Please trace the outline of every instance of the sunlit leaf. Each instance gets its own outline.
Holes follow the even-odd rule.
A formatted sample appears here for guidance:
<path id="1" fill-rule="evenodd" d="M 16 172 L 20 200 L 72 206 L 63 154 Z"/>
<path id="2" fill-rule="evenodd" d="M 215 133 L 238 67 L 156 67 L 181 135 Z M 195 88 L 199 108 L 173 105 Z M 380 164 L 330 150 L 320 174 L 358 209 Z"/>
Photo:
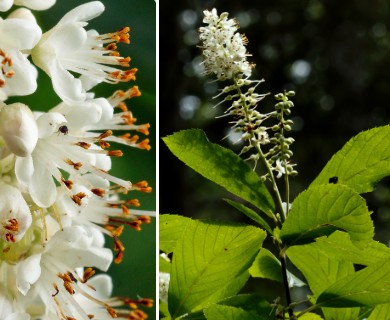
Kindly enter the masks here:
<path id="1" fill-rule="evenodd" d="M 369 266 L 364 269 L 340 279 L 321 293 L 317 299 L 317 303 L 327 307 L 340 308 L 359 306 L 366 306 L 390 303 L 390 259 L 385 259 Z"/>
<path id="2" fill-rule="evenodd" d="M 381 304 L 376 306 L 373 310 L 369 317 L 368 316 L 367 320 L 375 320 L 390 319 L 390 303 L 388 304 Z"/>
<path id="3" fill-rule="evenodd" d="M 347 185 L 359 193 L 363 193 L 372 191 L 378 181 L 390 174 L 390 126 L 384 126 L 375 128 L 362 132 L 353 138 L 339 151 L 335 154 L 327 164 L 319 175 L 313 182 L 311 186 L 329 183 L 331 181 Z"/>
<path id="4" fill-rule="evenodd" d="M 385 259 L 390 258 L 390 249 L 385 245 L 377 241 L 372 240 L 367 243 L 363 248 L 359 248 L 354 245 L 350 239 L 349 235 L 347 233 L 337 231 L 328 237 L 324 237 L 318 238 L 313 246 L 324 253 L 330 258 L 345 261 L 349 261 L 355 264 L 364 265 L 368 266 L 379 261 L 383 261 Z"/>
<path id="5" fill-rule="evenodd" d="M 238 320 L 236 319 L 245 320 L 267 320 L 268 318 L 261 317 L 254 312 L 246 311 L 240 308 L 230 306 L 220 305 L 213 305 L 205 309 L 204 313 L 207 319 L 208 320 L 222 320 L 220 319 L 229 320 Z"/>
<path id="6" fill-rule="evenodd" d="M 236 294 L 245 283 L 249 276 L 248 270 L 257 254 L 266 235 L 265 231 L 254 227 L 241 224 L 206 221 L 192 221 L 185 226 L 181 239 L 177 240 L 172 262 L 171 277 L 168 297 L 170 314 L 175 317 L 201 309 L 210 303 L 216 302 Z"/>
<path id="7" fill-rule="evenodd" d="M 316 249 L 314 242 L 309 244 L 291 247 L 286 251 L 288 257 L 293 263 L 303 274 L 314 296 L 317 297 L 327 288 L 338 280 L 343 278 L 346 276 L 354 274 L 354 265 L 350 262 L 340 261 L 330 258 L 320 251 Z M 359 308 L 347 308 L 342 309 L 322 308 L 326 319 L 339 320 L 344 320 L 357 319 L 359 312 Z"/>
<path id="8" fill-rule="evenodd" d="M 192 219 L 177 215 L 164 214 L 159 216 L 159 249 L 167 253 L 172 253 L 175 247 L 177 239 L 181 237 L 186 225 Z"/>
<path id="9" fill-rule="evenodd" d="M 264 212 L 271 217 L 274 211 L 274 204 L 271 196 L 267 188 L 255 172 L 237 155 L 232 151 L 216 144 L 209 142 L 203 131 L 199 129 L 190 129 L 175 133 L 162 139 L 166 144 L 172 153 L 187 165 L 200 174 L 224 188 L 235 195 L 249 202 Z"/>
<path id="10" fill-rule="evenodd" d="M 294 201 L 290 212 L 281 230 L 280 236 L 283 242 L 288 245 L 293 245 L 310 242 L 317 237 L 330 234 L 337 229 L 340 229 L 348 232 L 352 241 L 356 245 L 361 246 L 372 239 L 373 233 L 373 223 L 364 199 L 351 189 L 343 185 L 328 184 L 310 188 L 300 194 Z"/>
<path id="11" fill-rule="evenodd" d="M 235 208 L 243 213 L 248 217 L 257 223 L 261 226 L 268 232 L 272 235 L 272 230 L 268 223 L 258 214 L 253 210 L 242 204 L 228 199 L 224 199 L 225 201 Z"/>

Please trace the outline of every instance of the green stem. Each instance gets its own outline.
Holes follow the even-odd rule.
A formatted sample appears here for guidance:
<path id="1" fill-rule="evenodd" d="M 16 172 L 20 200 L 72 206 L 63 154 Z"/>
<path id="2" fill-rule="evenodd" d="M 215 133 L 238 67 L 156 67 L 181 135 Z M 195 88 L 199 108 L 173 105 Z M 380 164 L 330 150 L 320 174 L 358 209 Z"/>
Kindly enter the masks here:
<path id="1" fill-rule="evenodd" d="M 284 210 L 283 206 L 283 202 L 276 181 L 275 177 L 261 149 L 260 145 L 257 142 L 254 146 L 260 157 L 262 163 L 266 169 L 269 178 L 271 182 L 274 193 L 276 197 L 276 203 L 277 209 L 280 213 L 280 222 L 275 216 L 275 220 L 281 227 L 287 216 L 288 208 L 288 204 Z M 289 318 L 294 320 L 294 316 L 292 308 L 290 308 L 291 302 L 292 304 L 291 298 L 290 291 L 287 274 L 286 257 L 284 251 L 281 255 L 281 262 L 283 281 L 284 289 L 285 291 L 286 301 L 288 308 Z M 234 82 L 236 86 L 244 111 L 245 120 L 250 124 L 249 113 L 249 108 L 240 87 L 238 85 L 237 80 L 234 76 Z M 286 183 L 287 201 L 287 205 L 289 202 L 289 196 L 288 177 Z M 250 135 L 250 143 L 255 140 L 255 135 L 251 130 Z M 286 177 L 288 176 L 286 168 L 285 167 L 286 173 Z"/>

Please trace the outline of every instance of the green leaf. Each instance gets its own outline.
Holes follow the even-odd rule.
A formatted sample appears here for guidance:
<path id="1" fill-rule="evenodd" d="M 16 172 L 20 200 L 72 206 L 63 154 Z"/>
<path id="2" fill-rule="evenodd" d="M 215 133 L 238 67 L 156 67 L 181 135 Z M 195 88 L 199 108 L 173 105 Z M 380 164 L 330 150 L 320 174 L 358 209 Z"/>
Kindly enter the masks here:
<path id="1" fill-rule="evenodd" d="M 159 271 L 162 272 L 170 273 L 171 263 L 169 262 L 165 259 L 160 256 L 159 257 Z"/>
<path id="2" fill-rule="evenodd" d="M 169 253 L 173 252 L 176 244 L 177 239 L 181 237 L 186 225 L 191 219 L 183 216 L 166 214 L 161 214 L 163 215 L 159 215 L 159 244 L 160 250 L 164 251 L 165 253 Z"/>
<path id="3" fill-rule="evenodd" d="M 241 224 L 206 221 L 191 221 L 186 225 L 181 238 L 177 240 L 172 262 L 171 275 L 168 297 L 169 310 L 173 318 L 202 309 L 209 304 L 217 302 L 223 299 L 236 294 L 242 288 L 249 276 L 248 270 L 259 250 L 266 235 L 265 231 L 254 227 Z"/>
<path id="4" fill-rule="evenodd" d="M 346 230 L 350 235 L 351 239 L 355 245 L 362 246 L 373 238 L 373 224 L 364 199 L 351 189 L 343 185 L 329 184 L 310 188 L 300 194 L 292 204 L 291 210 L 281 230 L 280 236 L 283 242 L 288 245 L 295 245 L 309 242 L 318 237 L 332 233 L 337 229 Z"/>
<path id="5" fill-rule="evenodd" d="M 207 319 L 208 320 L 222 320 L 220 319 L 229 320 L 238 320 L 236 319 L 245 320 L 265 320 L 269 319 L 260 316 L 253 312 L 246 311 L 240 308 L 230 306 L 220 305 L 212 305 L 204 310 L 204 313 Z"/>
<path id="6" fill-rule="evenodd" d="M 253 210 L 240 203 L 228 199 L 224 199 L 225 201 L 235 208 L 243 213 L 248 217 L 257 223 L 261 226 L 268 232 L 272 235 L 272 230 L 268 223 L 260 216 Z"/>
<path id="7" fill-rule="evenodd" d="M 343 278 L 346 276 L 354 274 L 354 267 L 352 263 L 343 261 L 340 261 L 330 258 L 316 248 L 315 243 L 291 247 L 285 252 L 291 261 L 302 273 L 305 277 L 310 289 L 316 298 L 327 288 L 338 280 Z M 327 320 L 344 320 L 357 319 L 359 312 L 359 308 L 331 309 L 327 308 L 323 308 L 323 312 Z"/>
<path id="8" fill-rule="evenodd" d="M 390 174 L 390 126 L 384 126 L 375 128 L 362 132 L 353 138 L 339 151 L 335 154 L 327 164 L 319 175 L 313 182 L 311 186 L 315 186 L 329 183 L 330 178 L 337 177 L 338 183 L 347 185 L 358 193 L 363 193 L 372 191 L 375 187 L 375 183 Z"/>
<path id="9" fill-rule="evenodd" d="M 256 258 L 253 264 L 250 268 L 249 271 L 252 277 L 260 278 L 264 278 L 274 280 L 281 282 L 283 281 L 282 277 L 281 266 L 280 262 L 268 249 L 262 248 Z"/>
<path id="10" fill-rule="evenodd" d="M 342 278 L 322 292 L 317 299 L 317 303 L 327 307 L 340 308 L 359 306 L 366 306 L 390 303 L 390 259 L 386 259 L 369 266 L 364 269 L 359 271 L 354 274 Z"/>
<path id="11" fill-rule="evenodd" d="M 159 306 L 160 320 L 161 318 L 164 319 L 171 319 L 169 313 L 168 309 L 168 305 L 164 302 L 160 300 L 159 302 Z"/>
<path id="12" fill-rule="evenodd" d="M 270 303 L 262 297 L 256 294 L 238 294 L 240 295 L 233 296 L 218 302 L 219 305 L 225 305 L 229 306 L 238 307 L 244 310 L 249 311 L 253 311 L 260 316 L 263 316 L 267 318 L 271 317 L 274 313 L 275 308 L 271 307 Z M 270 298 L 269 296 L 266 298 Z"/>
<path id="13" fill-rule="evenodd" d="M 364 248 L 358 248 L 352 243 L 348 234 L 344 232 L 337 231 L 328 237 L 322 237 L 317 239 L 314 245 L 317 249 L 326 254 L 329 258 L 346 261 L 349 261 L 355 264 L 363 265 L 367 266 L 382 260 L 390 258 L 390 249 L 385 245 L 379 242 L 372 240 L 368 242 Z"/>
<path id="14" fill-rule="evenodd" d="M 300 319 L 298 320 L 320 320 L 324 319 L 320 316 L 316 314 L 311 313 L 307 313 L 302 316 L 298 318 Z"/>
<path id="15" fill-rule="evenodd" d="M 208 179 L 223 187 L 230 192 L 247 201 L 266 213 L 268 216 L 272 217 L 274 210 L 274 203 L 268 190 L 264 184 L 260 179 L 239 156 L 230 150 L 209 142 L 203 131 L 199 129 L 191 129 L 178 132 L 164 138 L 163 139 L 170 151 L 188 166 Z"/>
<path id="16" fill-rule="evenodd" d="M 256 257 L 254 262 L 252 266 L 250 267 L 249 271 L 251 276 L 257 278 L 264 278 L 281 282 L 283 282 L 283 279 L 281 269 L 281 264 L 279 260 L 268 250 L 264 248 L 262 248 L 259 253 Z M 300 287 L 306 285 L 301 280 L 294 276 L 291 272 L 287 271 L 287 275 L 290 287 Z"/>
<path id="17" fill-rule="evenodd" d="M 373 310 L 369 317 L 368 316 L 367 320 L 379 320 L 390 319 L 390 304 L 380 304 L 382 305 L 377 305 Z"/>

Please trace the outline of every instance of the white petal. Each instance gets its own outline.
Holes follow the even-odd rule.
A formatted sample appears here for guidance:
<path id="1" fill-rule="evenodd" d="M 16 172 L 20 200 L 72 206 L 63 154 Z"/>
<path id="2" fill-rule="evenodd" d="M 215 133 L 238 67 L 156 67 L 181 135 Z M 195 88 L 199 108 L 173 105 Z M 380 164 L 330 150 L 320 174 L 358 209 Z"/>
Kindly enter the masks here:
<path id="1" fill-rule="evenodd" d="M 26 231 L 30 227 L 32 220 L 32 218 L 30 210 L 20 191 L 16 188 L 12 186 L 5 183 L 0 183 L 0 224 L 3 226 L 0 230 L 0 236 L 3 240 L 8 241 L 6 235 L 8 234 L 12 234 L 15 240 L 18 241 L 22 238 Z M 15 231 L 8 231 L 4 226 L 8 224 L 11 219 L 16 219 L 18 223 L 18 229 Z"/>
<path id="2" fill-rule="evenodd" d="M 93 2 L 86 3 L 79 6 L 70 11 L 60 20 L 59 25 L 66 23 L 72 22 L 83 21 L 88 21 L 98 16 L 103 12 L 105 8 L 103 4 L 99 1 L 91 1 Z"/>
<path id="3" fill-rule="evenodd" d="M 18 50 L 32 49 L 36 45 L 40 39 L 42 35 L 42 31 L 37 24 L 28 20 L 20 19 L 7 19 L 0 22 L 0 37 L 2 46 L 6 48 Z"/>
<path id="4" fill-rule="evenodd" d="M 14 0 L 15 4 L 22 6 L 25 6 L 31 9 L 36 10 L 45 10 L 49 8 L 55 4 L 56 2 L 56 0 Z"/>
<path id="5" fill-rule="evenodd" d="M 21 103 L 15 103 L 13 104 L 4 106 L 0 112 L 0 134 L 4 139 L 9 149 L 16 155 L 22 157 L 26 156 L 32 153 L 38 141 L 38 128 L 31 110 L 25 105 Z"/>
<path id="6" fill-rule="evenodd" d="M 32 198 L 35 203 L 42 208 L 46 208 L 51 206 L 55 201 L 57 193 L 57 189 L 52 176 L 45 163 L 40 162 L 37 158 L 33 158 L 34 166 L 34 172 L 29 185 L 29 191 Z"/>
<path id="7" fill-rule="evenodd" d="M 38 134 L 39 138 L 44 138 L 49 136 L 53 134 L 58 131 L 60 126 L 65 123 L 67 122 L 66 118 L 61 114 L 57 112 L 47 112 L 49 113 L 44 113 L 40 115 L 37 119 L 38 130 Z"/>
<path id="8" fill-rule="evenodd" d="M 67 266 L 73 269 L 86 266 L 96 267 L 103 271 L 106 271 L 112 262 L 113 256 L 112 251 L 107 248 L 98 247 L 94 245 L 94 238 L 92 233 L 87 229 L 80 226 L 66 227 L 61 231 L 56 233 L 52 239 L 48 244 L 47 249 L 54 252 L 50 253 L 54 256 L 58 255 L 58 259 L 65 259 Z"/>
<path id="9" fill-rule="evenodd" d="M 5 12 L 3 11 L 8 11 L 11 7 L 13 3 L 13 0 L 0 0 L 0 11 Z"/>
<path id="10" fill-rule="evenodd" d="M 32 156 L 28 155 L 30 156 L 24 157 L 18 157 L 16 158 L 15 167 L 15 174 L 18 181 L 20 183 L 25 186 L 28 186 L 33 175 L 34 169 Z"/>
<path id="11" fill-rule="evenodd" d="M 31 318 L 29 314 L 22 312 L 16 312 L 11 314 L 4 320 L 30 320 Z"/>
<path id="12" fill-rule="evenodd" d="M 55 33 L 51 33 L 53 34 L 42 44 L 42 48 L 44 51 L 45 46 L 49 45 L 52 46 L 58 55 L 62 55 L 68 52 L 72 52 L 79 49 L 87 40 L 87 33 L 81 25 L 74 23 L 71 24 L 66 24 L 58 28 Z"/>
<path id="13" fill-rule="evenodd" d="M 12 306 L 10 301 L 7 299 L 5 294 L 7 291 L 6 289 L 2 287 L 0 291 L 0 319 L 6 319 L 7 316 L 13 312 Z"/>
<path id="14" fill-rule="evenodd" d="M 8 15 L 7 19 L 12 18 L 27 20 L 36 24 L 37 24 L 36 18 L 35 17 L 31 11 L 31 10 L 24 8 L 19 8 L 15 10 Z"/>
<path id="15" fill-rule="evenodd" d="M 101 116 L 101 108 L 93 101 L 87 101 L 77 104 L 69 105 L 62 103 L 58 105 L 54 108 L 49 111 L 52 112 L 58 112 L 64 115 L 68 121 L 68 129 L 76 134 L 79 132 L 85 133 L 86 130 L 91 129 L 100 120 Z"/>
<path id="16" fill-rule="evenodd" d="M 112 280 L 110 276 L 105 274 L 99 274 L 90 279 L 88 283 L 94 288 L 96 289 L 95 292 L 94 297 L 98 298 L 99 299 L 106 299 L 110 297 L 112 293 L 113 285 Z"/>
<path id="17" fill-rule="evenodd" d="M 36 77 L 37 79 L 37 73 L 36 69 L 22 53 L 18 51 L 12 51 L 11 55 L 13 62 L 13 70 L 15 71 L 15 75 L 13 77 L 6 80 L 6 83 L 3 89 L 7 96 L 23 96 L 31 94 L 35 92 L 37 88 Z"/>
<path id="18" fill-rule="evenodd" d="M 40 264 L 41 258 L 41 254 L 37 254 L 31 256 L 24 260 L 19 263 L 17 268 L 17 286 L 19 291 L 24 295 L 28 292 L 32 284 L 34 284 L 39 278 L 41 274 L 41 268 Z"/>
<path id="19" fill-rule="evenodd" d="M 107 171 L 111 170 L 112 164 L 111 157 L 109 157 L 105 155 L 98 154 L 97 156 L 96 154 L 96 167 L 98 167 L 100 169 Z"/>
<path id="20" fill-rule="evenodd" d="M 77 103 L 81 101 L 84 101 L 86 97 L 86 93 L 82 86 L 82 84 L 80 80 L 76 78 L 61 65 L 56 59 L 49 68 L 50 72 L 49 76 L 51 77 L 53 83 L 53 87 L 58 96 L 65 102 L 69 104 Z"/>

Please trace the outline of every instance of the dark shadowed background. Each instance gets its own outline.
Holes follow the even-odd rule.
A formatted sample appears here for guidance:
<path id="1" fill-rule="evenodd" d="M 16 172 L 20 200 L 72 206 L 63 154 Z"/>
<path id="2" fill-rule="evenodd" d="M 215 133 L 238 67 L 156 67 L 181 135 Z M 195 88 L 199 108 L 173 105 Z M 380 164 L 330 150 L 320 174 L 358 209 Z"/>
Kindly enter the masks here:
<path id="1" fill-rule="evenodd" d="M 214 0 L 192 1 L 179 1 L 173 5 L 164 0 L 160 4 L 160 103 L 160 136 L 163 137 L 181 129 L 194 128 L 203 128 L 211 141 L 239 150 L 224 139 L 228 129 L 227 118 L 214 119 L 223 113 L 223 106 L 211 108 L 220 101 L 211 99 L 222 86 L 203 75 L 199 65 L 201 61 L 197 29 L 202 26 L 203 10 L 215 8 L 220 12 L 227 11 L 230 17 L 236 17 L 241 26 L 240 31 L 249 38 L 248 51 L 253 55 L 248 59 L 257 65 L 252 78 L 264 78 L 265 82 L 258 87 L 258 92 L 275 94 L 285 90 L 296 90 L 292 118 L 295 122 L 292 134 L 296 142 L 291 146 L 299 175 L 291 180 L 292 196 L 294 197 L 309 185 L 333 154 L 337 151 L 353 136 L 363 130 L 389 123 L 390 75 L 390 2 L 384 0 L 364 1 L 283 0 L 271 1 L 222 1 Z M 211 218 L 249 222 L 221 199 L 230 195 L 188 168 L 173 156 L 160 139 L 160 183 L 159 204 L 161 213 L 180 214 L 196 218 Z M 373 193 L 365 195 L 372 210 L 376 226 L 376 238 L 388 244 L 390 221 L 390 193 L 387 180 L 381 182 Z M 259 110 L 265 112 L 270 111 L 275 102 L 270 94 L 259 106 Z M 278 290 L 274 283 L 266 282 L 260 285 Z"/>

